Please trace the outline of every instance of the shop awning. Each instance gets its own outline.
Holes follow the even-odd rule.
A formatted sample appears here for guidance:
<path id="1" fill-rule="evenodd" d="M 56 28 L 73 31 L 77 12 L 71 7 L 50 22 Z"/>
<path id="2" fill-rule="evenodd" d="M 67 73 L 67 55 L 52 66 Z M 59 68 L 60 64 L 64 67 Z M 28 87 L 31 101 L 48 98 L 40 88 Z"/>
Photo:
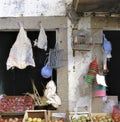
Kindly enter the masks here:
<path id="1" fill-rule="evenodd" d="M 119 14 L 120 12 L 120 0 L 73 0 L 73 1 L 72 5 L 74 10 L 78 13 L 83 12 L 106 12 L 115 13 Z"/>

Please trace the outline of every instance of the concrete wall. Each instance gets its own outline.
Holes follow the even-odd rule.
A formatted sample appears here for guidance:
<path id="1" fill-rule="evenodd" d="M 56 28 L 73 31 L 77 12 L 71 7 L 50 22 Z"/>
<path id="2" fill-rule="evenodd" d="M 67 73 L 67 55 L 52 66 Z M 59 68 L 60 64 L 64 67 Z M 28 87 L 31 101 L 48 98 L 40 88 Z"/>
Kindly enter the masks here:
<path id="1" fill-rule="evenodd" d="M 0 17 L 6 17 L 10 16 L 14 17 L 23 16 L 64 16 L 66 13 L 66 5 L 70 3 L 71 3 L 72 0 L 1 0 L 0 3 Z"/>
<path id="2" fill-rule="evenodd" d="M 78 111 L 86 111 L 85 108 L 85 106 L 88 106 L 88 108 L 87 110 L 89 111 L 91 107 L 91 86 L 87 83 L 84 81 L 84 77 L 87 72 L 88 68 L 91 58 L 91 52 L 89 51 L 75 51 L 75 56 L 73 56 L 73 52 L 70 41 L 69 40 L 68 47 L 68 72 L 69 80 L 68 78 L 69 84 L 69 109 L 70 111 L 74 111 L 74 108 L 78 107 Z M 84 17 L 80 18 L 77 29 L 79 30 L 84 28 L 85 29 L 90 30 L 91 24 L 91 18 L 89 17 Z M 71 35 L 72 36 L 71 40 L 73 40 L 73 36 Z"/>

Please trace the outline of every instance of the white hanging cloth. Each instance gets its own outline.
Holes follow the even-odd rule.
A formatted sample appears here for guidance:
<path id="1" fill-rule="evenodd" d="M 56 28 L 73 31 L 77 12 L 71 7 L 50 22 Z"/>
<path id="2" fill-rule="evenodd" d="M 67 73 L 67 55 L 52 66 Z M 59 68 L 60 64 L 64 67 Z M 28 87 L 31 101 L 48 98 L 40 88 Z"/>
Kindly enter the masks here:
<path id="1" fill-rule="evenodd" d="M 42 25 L 41 26 L 38 38 L 38 40 L 35 40 L 34 45 L 35 46 L 36 46 L 41 49 L 44 49 L 46 52 L 47 48 L 47 36 L 44 29 Z"/>
<path id="2" fill-rule="evenodd" d="M 35 67 L 35 63 L 33 57 L 32 46 L 30 40 L 27 36 L 26 32 L 22 26 L 21 26 L 15 42 L 12 47 L 10 51 L 9 56 L 7 60 L 7 70 L 9 70 L 11 68 L 18 67 L 16 68 L 23 69 L 30 65 L 31 66 Z"/>

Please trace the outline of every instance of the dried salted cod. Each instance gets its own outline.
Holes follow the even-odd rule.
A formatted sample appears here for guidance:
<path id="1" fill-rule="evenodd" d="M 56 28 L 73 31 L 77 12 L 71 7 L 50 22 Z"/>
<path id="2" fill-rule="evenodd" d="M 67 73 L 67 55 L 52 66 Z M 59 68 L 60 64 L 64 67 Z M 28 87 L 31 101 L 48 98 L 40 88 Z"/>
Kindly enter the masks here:
<path id="1" fill-rule="evenodd" d="M 41 24 L 40 32 L 39 33 L 38 40 L 35 40 L 34 45 L 35 46 L 36 46 L 41 49 L 44 49 L 46 52 L 47 48 L 47 36 L 43 27 L 42 26 Z"/>
<path id="2" fill-rule="evenodd" d="M 30 41 L 28 37 L 27 36 L 26 32 L 23 27 L 20 27 L 19 34 L 18 32 L 17 38 L 10 51 L 9 56 L 7 60 L 7 70 L 9 70 L 11 68 L 16 67 L 20 69 L 23 69 L 30 65 L 31 66 L 35 67 L 35 63 L 33 57 L 32 46 Z"/>

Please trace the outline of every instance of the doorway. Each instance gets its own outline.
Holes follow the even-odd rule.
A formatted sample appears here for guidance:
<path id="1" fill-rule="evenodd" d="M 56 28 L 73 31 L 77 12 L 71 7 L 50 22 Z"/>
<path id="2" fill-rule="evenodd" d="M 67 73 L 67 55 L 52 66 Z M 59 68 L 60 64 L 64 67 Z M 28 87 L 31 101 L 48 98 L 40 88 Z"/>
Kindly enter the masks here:
<path id="1" fill-rule="evenodd" d="M 36 47 L 33 46 L 33 41 L 38 38 L 39 31 L 27 31 L 27 35 L 31 41 L 33 53 L 34 58 L 36 67 L 34 67 L 28 66 L 27 68 L 23 69 L 13 68 L 15 69 L 6 70 L 6 62 L 9 55 L 10 50 L 16 39 L 18 32 L 16 31 L 10 31 L 8 32 L 0 32 L 0 94 L 4 94 L 12 96 L 12 95 L 16 96 L 16 95 L 20 96 L 27 92 L 32 93 L 33 93 L 32 82 L 31 84 L 31 79 L 33 79 L 36 87 L 41 97 L 44 93 L 44 90 L 47 83 L 50 79 L 51 78 L 43 78 L 40 73 L 42 67 L 44 66 L 47 55 L 45 55 L 49 53 L 49 49 L 50 49 L 54 48 L 56 41 L 56 31 L 46 31 L 47 38 L 48 42 L 48 47 L 47 51 L 45 51 Z M 57 74 L 55 68 L 53 71 L 52 77 L 56 84 L 57 77 Z"/>
<path id="2" fill-rule="evenodd" d="M 106 36 L 107 39 L 109 39 L 107 40 L 111 42 L 112 46 L 112 50 L 111 55 L 112 53 L 112 59 L 111 57 L 110 61 L 107 62 L 108 70 L 109 70 L 106 76 L 106 82 L 108 86 L 107 89 L 107 95 L 110 96 L 108 95 L 114 96 L 118 96 L 118 100 L 120 101 L 120 59 L 119 57 L 120 53 L 119 55 L 120 49 L 120 31 L 116 31 L 112 30 L 114 31 L 103 31 L 103 32 Z"/>

